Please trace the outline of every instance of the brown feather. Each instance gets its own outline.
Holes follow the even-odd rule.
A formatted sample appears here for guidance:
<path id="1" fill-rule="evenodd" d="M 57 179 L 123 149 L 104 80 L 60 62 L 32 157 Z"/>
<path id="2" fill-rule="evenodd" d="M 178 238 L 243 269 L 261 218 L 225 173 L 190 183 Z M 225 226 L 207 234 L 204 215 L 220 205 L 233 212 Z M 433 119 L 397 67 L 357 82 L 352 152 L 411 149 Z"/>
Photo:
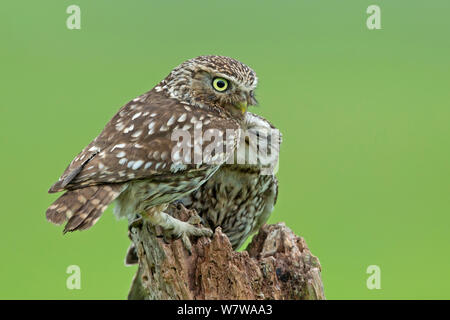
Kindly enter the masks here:
<path id="1" fill-rule="evenodd" d="M 173 99 L 168 98 L 161 93 L 152 90 L 142 96 L 139 101 L 131 101 L 123 107 L 118 112 L 105 127 L 98 137 L 93 141 L 72 161 L 58 181 L 49 189 L 50 193 L 77 189 L 95 185 L 101 185 L 112 182 L 116 183 L 139 179 L 147 179 L 162 174 L 172 175 L 171 167 L 173 162 L 170 156 L 178 141 L 172 138 L 173 130 L 184 128 L 194 138 L 194 125 L 197 121 L 202 123 L 202 134 L 210 129 L 221 130 L 225 135 L 226 129 L 239 130 L 238 122 L 226 118 L 218 112 L 206 111 L 198 107 L 188 106 Z M 198 169 L 194 163 L 187 163 L 183 173 Z M 202 168 L 207 168 L 209 164 L 202 164 Z M 230 148 L 225 150 L 234 150 L 234 145 Z M 206 140 L 203 145 L 210 144 Z M 227 146 L 227 140 L 223 144 Z"/>
<path id="2" fill-rule="evenodd" d="M 59 225 L 69 220 L 64 229 L 64 233 L 70 231 L 87 229 L 94 225 L 109 204 L 119 195 L 122 188 L 122 184 L 106 184 L 108 185 L 97 186 L 93 186 L 75 190 L 68 191 L 55 201 L 47 210 L 46 215 L 48 221 Z"/>

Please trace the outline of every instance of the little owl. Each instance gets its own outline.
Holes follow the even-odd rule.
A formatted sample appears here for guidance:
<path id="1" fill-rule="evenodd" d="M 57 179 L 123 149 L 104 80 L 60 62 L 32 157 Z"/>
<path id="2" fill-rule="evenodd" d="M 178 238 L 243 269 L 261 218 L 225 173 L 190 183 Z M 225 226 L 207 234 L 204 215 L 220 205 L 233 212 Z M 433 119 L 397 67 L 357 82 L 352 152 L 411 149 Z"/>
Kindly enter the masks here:
<path id="1" fill-rule="evenodd" d="M 158 225 L 173 237 L 181 237 L 186 247 L 190 248 L 189 236 L 212 236 L 212 230 L 178 220 L 165 212 L 170 203 L 179 202 L 196 209 L 211 227 L 222 226 L 236 247 L 267 218 L 272 210 L 276 195 L 276 181 L 272 172 L 258 183 L 253 175 L 256 171 L 244 166 L 238 170 L 230 161 L 236 156 L 242 130 L 248 128 L 250 122 L 267 127 L 267 121 L 247 112 L 247 107 L 255 104 L 254 91 L 257 84 L 257 78 L 253 70 L 235 59 L 221 56 L 201 56 L 182 63 L 153 89 L 129 102 L 116 113 L 97 137 L 75 157 L 59 179 L 50 189 L 50 193 L 65 191 L 47 210 L 46 215 L 48 220 L 56 224 L 66 223 L 64 232 L 87 229 L 94 225 L 111 202 L 116 201 L 115 212 L 117 216 L 130 218 L 138 215 L 153 225 Z M 225 178 L 225 187 L 231 183 L 236 186 L 233 193 L 245 190 L 245 194 L 233 195 L 241 202 L 249 203 L 236 211 L 228 202 L 221 210 L 217 205 L 208 213 L 207 206 L 216 204 L 227 191 L 220 189 L 220 183 Z M 245 221 L 246 210 L 252 215 L 264 216 L 262 220 L 252 217 L 249 226 L 238 226 L 237 219 Z M 186 142 L 175 134 L 179 130 L 194 138 Z M 238 187 L 249 182 L 254 190 Z M 219 194 L 212 194 L 214 189 L 217 185 Z M 188 152 L 180 147 L 188 145 Z M 205 139 L 195 139 L 196 135 Z"/>

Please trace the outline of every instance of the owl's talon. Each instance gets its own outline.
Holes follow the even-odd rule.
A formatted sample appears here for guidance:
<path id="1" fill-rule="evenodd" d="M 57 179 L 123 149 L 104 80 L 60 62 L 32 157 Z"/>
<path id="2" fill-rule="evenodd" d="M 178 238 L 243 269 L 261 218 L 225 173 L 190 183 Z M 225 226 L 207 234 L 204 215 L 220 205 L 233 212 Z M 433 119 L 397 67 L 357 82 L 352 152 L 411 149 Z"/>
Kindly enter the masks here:
<path id="1" fill-rule="evenodd" d="M 186 234 L 183 234 L 181 238 L 184 247 L 188 252 L 190 256 L 192 253 L 192 245 L 189 238 Z"/>
<path id="2" fill-rule="evenodd" d="M 211 237 L 213 234 L 212 230 L 207 228 L 200 227 L 196 227 L 190 224 L 186 224 L 190 227 L 189 229 L 184 231 L 181 235 L 181 239 L 185 248 L 189 253 L 190 254 L 192 254 L 192 245 L 190 240 L 190 236 L 201 237 Z"/>
<path id="3" fill-rule="evenodd" d="M 190 217 L 187 222 L 192 225 L 197 225 L 204 224 L 204 220 L 199 216 L 198 215 L 194 215 Z"/>
<path id="4" fill-rule="evenodd" d="M 170 244 L 172 239 L 172 237 L 166 232 L 164 232 L 162 236 L 162 238 L 165 244 Z"/>
<path id="5" fill-rule="evenodd" d="M 171 239 L 181 239 L 184 247 L 191 255 L 192 252 L 192 245 L 190 239 L 191 236 L 200 238 L 201 237 L 211 237 L 213 234 L 212 230 L 207 228 L 201 227 L 197 227 L 187 222 L 179 221 L 181 224 L 174 228 L 170 229 L 166 229 L 163 234 L 163 238 L 165 243 L 169 244 Z"/>
<path id="6" fill-rule="evenodd" d="M 136 220 L 131 221 L 128 227 L 128 229 L 130 232 L 132 228 L 141 228 L 143 224 L 143 220 L 142 217 L 139 217 L 135 219 Z"/>
<path id="7" fill-rule="evenodd" d="M 142 214 L 142 217 L 149 222 L 154 225 L 159 225 L 163 230 L 164 241 L 166 242 L 169 237 L 173 239 L 181 238 L 184 246 L 190 253 L 192 246 L 190 242 L 189 237 L 201 237 L 205 236 L 210 238 L 213 234 L 212 230 L 207 228 L 194 226 L 193 224 L 179 220 L 164 212 L 160 211 L 147 211 Z M 193 216 L 192 222 L 198 223 L 196 222 L 202 221 Z"/>

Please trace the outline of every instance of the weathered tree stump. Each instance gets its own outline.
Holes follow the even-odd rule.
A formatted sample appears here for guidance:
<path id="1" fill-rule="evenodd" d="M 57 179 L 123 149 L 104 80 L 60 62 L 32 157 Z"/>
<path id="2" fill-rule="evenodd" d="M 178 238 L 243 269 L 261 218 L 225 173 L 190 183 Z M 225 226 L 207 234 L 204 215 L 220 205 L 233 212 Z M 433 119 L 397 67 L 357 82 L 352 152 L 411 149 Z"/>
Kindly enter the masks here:
<path id="1" fill-rule="evenodd" d="M 212 239 L 203 238 L 192 241 L 192 254 L 187 253 L 180 239 L 166 243 L 160 235 L 160 230 L 144 222 L 140 227 L 131 227 L 130 236 L 135 250 L 129 251 L 128 260 L 138 260 L 139 267 L 131 286 L 128 299 L 321 299 L 325 299 L 320 273 L 321 267 L 318 258 L 312 255 L 303 238 L 297 236 L 283 223 L 263 226 L 244 252 L 234 252 L 226 235 L 217 228 Z M 171 214 L 186 221 L 193 212 L 172 208 Z"/>

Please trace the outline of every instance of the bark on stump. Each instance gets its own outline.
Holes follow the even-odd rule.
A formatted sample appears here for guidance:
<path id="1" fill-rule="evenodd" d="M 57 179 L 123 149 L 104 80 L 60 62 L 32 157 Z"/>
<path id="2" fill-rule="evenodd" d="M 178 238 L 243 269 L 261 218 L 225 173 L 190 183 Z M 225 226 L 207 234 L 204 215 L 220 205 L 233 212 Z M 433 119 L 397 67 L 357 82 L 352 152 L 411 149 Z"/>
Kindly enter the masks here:
<path id="1" fill-rule="evenodd" d="M 136 250 L 134 251 L 139 262 L 138 270 L 133 280 L 128 299 L 223 299 L 325 299 L 320 273 L 321 267 L 318 258 L 312 255 L 303 238 L 297 236 L 283 223 L 263 226 L 244 252 L 235 252 L 225 234 L 217 227 L 212 239 L 202 238 L 192 240 L 192 254 L 187 253 L 180 239 L 166 243 L 160 235 L 161 230 L 145 223 L 139 227 L 130 228 L 130 237 Z M 171 214 L 185 221 L 194 213 L 190 211 L 171 208 Z"/>

